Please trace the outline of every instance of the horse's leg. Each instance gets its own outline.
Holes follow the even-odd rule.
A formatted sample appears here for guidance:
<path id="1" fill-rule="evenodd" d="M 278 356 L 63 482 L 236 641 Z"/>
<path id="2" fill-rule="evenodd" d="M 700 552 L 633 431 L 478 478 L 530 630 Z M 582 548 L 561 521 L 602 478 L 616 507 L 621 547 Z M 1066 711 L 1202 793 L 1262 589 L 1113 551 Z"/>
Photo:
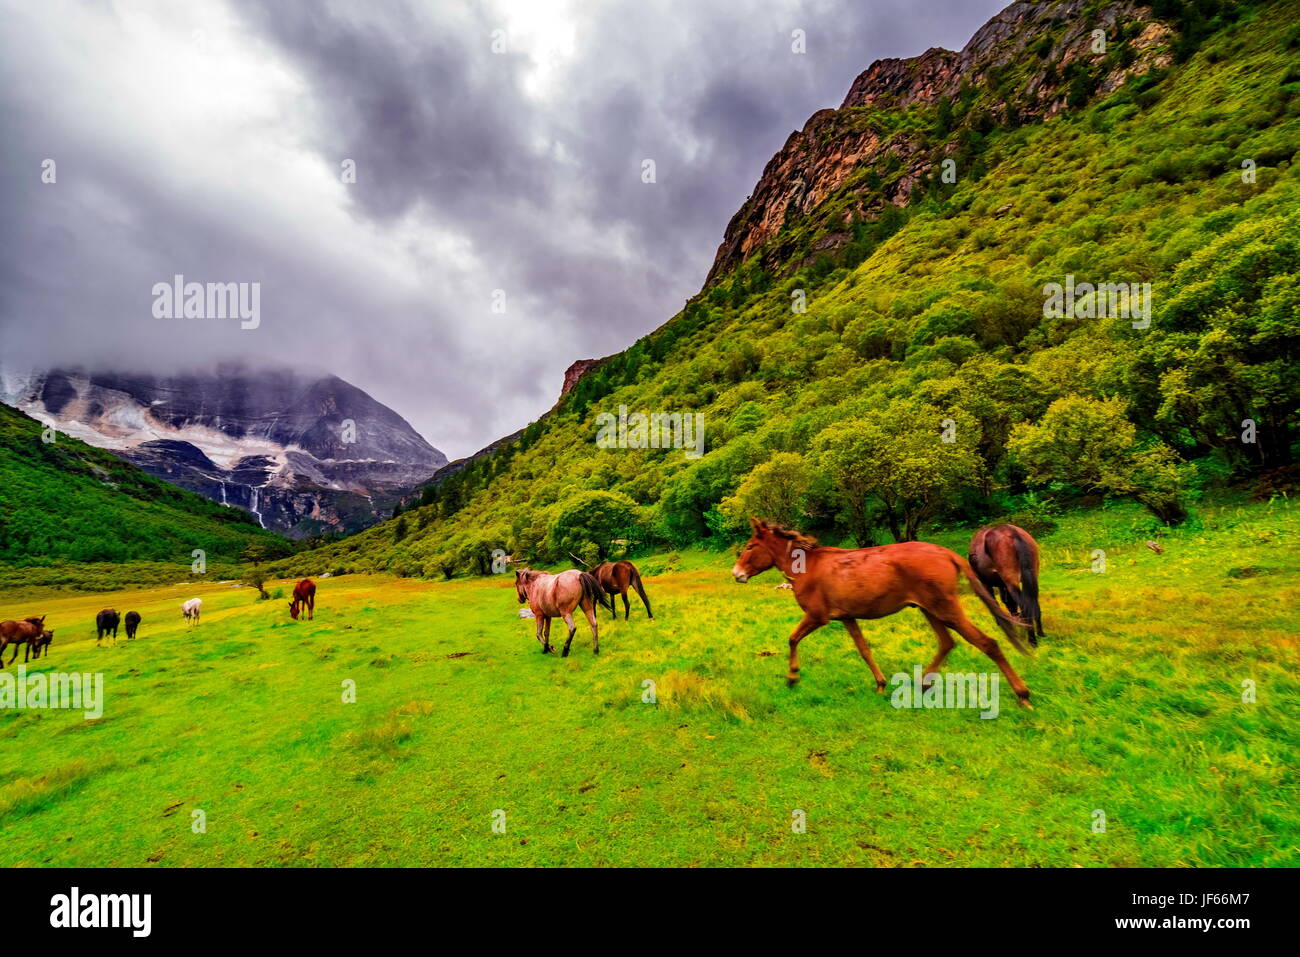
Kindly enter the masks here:
<path id="1" fill-rule="evenodd" d="M 955 642 L 950 632 L 941 620 L 925 609 L 920 609 L 932 628 L 936 636 L 938 644 L 936 655 L 925 670 L 923 677 L 923 684 L 926 688 L 943 665 Z"/>
<path id="2" fill-rule="evenodd" d="M 544 627 L 549 624 L 549 619 L 545 619 L 544 616 L 539 616 L 535 615 L 535 627 L 536 637 L 544 655 L 547 651 L 547 642 L 544 636 Z"/>
<path id="3" fill-rule="evenodd" d="M 566 657 L 569 655 L 571 643 L 576 629 L 571 610 L 563 613 L 563 619 L 568 629 L 568 636 L 561 652 L 561 657 Z"/>
<path id="4" fill-rule="evenodd" d="M 630 619 L 630 608 L 628 596 L 628 591 L 627 587 L 624 587 L 621 593 L 625 611 L 625 620 Z"/>
<path id="5" fill-rule="evenodd" d="M 798 644 L 805 636 L 823 625 L 824 621 L 819 621 L 806 613 L 790 636 L 789 641 L 789 668 L 787 678 L 787 685 L 793 687 L 799 680 L 798 651 Z"/>
<path id="6" fill-rule="evenodd" d="M 886 682 L 885 677 L 875 662 L 869 644 L 865 638 L 856 620 L 852 619 L 844 619 L 843 624 L 850 635 L 862 657 L 870 669 L 875 679 L 878 692 L 884 693 L 886 689 Z"/>
<path id="7" fill-rule="evenodd" d="M 591 630 L 593 639 L 593 654 L 599 655 L 598 627 L 595 611 L 595 602 L 588 602 L 582 606 Z"/>
<path id="8" fill-rule="evenodd" d="M 995 663 L 1012 687 L 1022 705 L 1031 707 L 1029 702 L 1030 692 L 1008 661 L 997 642 L 992 638 L 982 632 L 967 618 L 958 601 L 953 597 L 942 610 L 936 610 L 935 614 L 945 625 L 954 629 L 971 644 L 980 650 Z"/>
<path id="9" fill-rule="evenodd" d="M 309 620 L 314 620 L 314 592 L 308 597 L 308 614 Z"/>

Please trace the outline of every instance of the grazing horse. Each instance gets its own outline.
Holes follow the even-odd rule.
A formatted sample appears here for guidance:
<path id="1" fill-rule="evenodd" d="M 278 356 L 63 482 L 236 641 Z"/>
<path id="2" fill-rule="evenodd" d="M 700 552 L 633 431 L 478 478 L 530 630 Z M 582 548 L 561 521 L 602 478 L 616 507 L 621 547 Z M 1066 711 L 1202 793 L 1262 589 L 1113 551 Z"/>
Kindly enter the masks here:
<path id="1" fill-rule="evenodd" d="M 135 639 L 138 627 L 142 618 L 139 613 L 134 611 L 129 611 L 124 618 L 125 627 L 128 640 Z"/>
<path id="2" fill-rule="evenodd" d="M 39 636 L 29 641 L 29 649 L 33 660 L 40 658 L 43 653 L 48 655 L 48 647 L 52 641 L 53 635 L 53 630 L 42 630 Z M 25 653 L 25 663 L 27 658 Z"/>
<path id="3" fill-rule="evenodd" d="M 30 641 L 39 640 L 42 633 L 45 616 L 30 617 L 21 621 L 11 620 L 0 622 L 0 668 L 4 668 L 3 651 L 10 644 L 14 645 L 14 649 L 10 664 L 16 659 L 17 645 L 22 644 L 29 646 L 25 649 L 30 654 Z"/>
<path id="4" fill-rule="evenodd" d="M 314 620 L 314 602 L 316 590 L 316 585 L 309 577 L 297 582 L 294 587 L 292 600 L 289 605 L 292 620 L 298 620 L 301 607 L 305 606 L 309 620 Z"/>
<path id="5" fill-rule="evenodd" d="M 606 599 L 599 581 L 587 571 L 570 570 L 555 574 L 520 568 L 516 573 L 516 590 L 519 603 L 528 602 L 536 622 L 536 636 L 544 654 L 554 652 L 549 641 L 550 624 L 553 617 L 562 617 L 568 628 L 568 636 L 560 657 L 567 657 L 576 628 L 573 618 L 573 609 L 580 606 L 586 615 L 593 638 L 593 654 L 599 654 L 598 628 L 595 612 L 597 603 L 612 610 L 612 603 Z"/>
<path id="6" fill-rule="evenodd" d="M 100 611 L 96 616 L 97 644 L 106 636 L 111 635 L 113 642 L 115 643 L 121 616 L 113 609 L 107 608 Z"/>
<path id="7" fill-rule="evenodd" d="M 1023 617 L 1030 623 L 1029 640 L 1031 645 L 1037 646 L 1039 637 L 1044 635 L 1038 592 L 1039 548 L 1029 533 L 1015 525 L 999 524 L 980 529 L 973 537 L 968 554 L 969 563 L 985 587 L 995 593 L 1000 592 L 1003 603 L 1012 616 Z"/>
<path id="8" fill-rule="evenodd" d="M 202 604 L 201 599 L 196 597 L 188 600 L 180 606 L 182 612 L 187 622 L 187 626 L 199 624 Z"/>
<path id="9" fill-rule="evenodd" d="M 960 556 L 941 546 L 917 541 L 854 550 L 819 546 L 816 540 L 785 528 L 751 519 L 753 534 L 741 552 L 731 574 L 740 583 L 774 566 L 789 580 L 804 616 L 789 638 L 789 686 L 799 681 L 798 644 L 805 636 L 830 621 L 841 621 L 876 679 L 877 691 L 885 692 L 886 682 L 858 625 L 856 619 L 880 619 L 912 605 L 920 609 L 938 638 L 938 652 L 924 673 L 927 688 L 954 645 L 950 627 L 995 662 L 1024 706 L 1029 706 L 1029 690 L 1006 659 L 997 642 L 977 629 L 965 615 L 957 596 L 957 584 L 963 575 L 1015 646 L 1027 654 L 1015 626 L 1026 624 L 1008 616 Z"/>
<path id="10" fill-rule="evenodd" d="M 625 610 L 625 619 L 630 618 L 630 608 L 628 596 L 629 587 L 634 589 L 640 597 L 646 609 L 649 619 L 653 620 L 654 616 L 642 583 L 639 571 L 632 562 L 624 560 L 613 562 L 602 562 L 587 570 L 598 580 L 606 594 L 611 596 L 610 605 L 614 606 L 613 596 L 621 595 Z M 570 557 L 585 568 L 586 564 L 570 552 Z M 616 605 L 612 609 L 614 618 L 617 619 Z"/>

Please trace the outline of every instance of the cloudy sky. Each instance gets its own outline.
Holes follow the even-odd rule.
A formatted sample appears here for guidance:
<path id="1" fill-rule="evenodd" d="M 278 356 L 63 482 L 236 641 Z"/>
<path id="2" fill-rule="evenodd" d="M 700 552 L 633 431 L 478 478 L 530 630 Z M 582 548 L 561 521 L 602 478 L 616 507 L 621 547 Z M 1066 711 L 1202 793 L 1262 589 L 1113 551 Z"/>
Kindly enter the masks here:
<path id="1" fill-rule="evenodd" d="M 168 373 L 234 357 L 333 371 L 396 410 L 450 457 L 465 455 L 549 409 L 570 361 L 619 351 L 669 318 L 702 284 L 728 220 L 749 194 L 768 159 L 814 110 L 839 104 L 855 76 L 879 57 L 916 55 L 932 45 L 959 49 L 1003 0 L 678 0 L 499 0 L 495 2 L 149 2 L 0 0 L 0 230 L 0 366 L 11 371 L 59 364 Z M 178 273 L 188 281 L 261 283 L 260 325 L 254 330 L 230 320 L 155 318 L 153 287 Z M 642 183 L 643 160 L 655 161 L 656 183 Z M 806 54 L 791 52 L 795 29 L 806 34 Z M 54 183 L 42 182 L 45 160 L 53 160 Z M 355 183 L 344 182 L 344 162 L 355 163 Z"/>

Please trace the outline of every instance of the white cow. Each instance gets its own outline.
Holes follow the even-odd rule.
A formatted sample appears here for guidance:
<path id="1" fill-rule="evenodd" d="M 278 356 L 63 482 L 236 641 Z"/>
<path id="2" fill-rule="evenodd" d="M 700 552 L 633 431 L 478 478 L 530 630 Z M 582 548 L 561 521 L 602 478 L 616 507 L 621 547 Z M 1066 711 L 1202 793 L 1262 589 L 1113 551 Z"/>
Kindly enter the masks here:
<path id="1" fill-rule="evenodd" d="M 188 625 L 192 624 L 196 626 L 199 622 L 202 603 L 201 599 L 196 597 L 184 602 L 180 607 Z"/>

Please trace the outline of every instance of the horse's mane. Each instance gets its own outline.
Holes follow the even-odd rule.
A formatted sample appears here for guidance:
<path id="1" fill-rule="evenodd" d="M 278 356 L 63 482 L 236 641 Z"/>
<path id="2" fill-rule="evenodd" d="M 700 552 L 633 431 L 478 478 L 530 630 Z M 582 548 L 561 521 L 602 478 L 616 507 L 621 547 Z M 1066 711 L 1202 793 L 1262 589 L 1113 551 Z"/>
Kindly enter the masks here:
<path id="1" fill-rule="evenodd" d="M 793 545 L 804 549 L 811 549 L 819 547 L 818 541 L 813 537 L 778 524 L 770 524 L 766 527 L 774 534 L 793 543 Z"/>

